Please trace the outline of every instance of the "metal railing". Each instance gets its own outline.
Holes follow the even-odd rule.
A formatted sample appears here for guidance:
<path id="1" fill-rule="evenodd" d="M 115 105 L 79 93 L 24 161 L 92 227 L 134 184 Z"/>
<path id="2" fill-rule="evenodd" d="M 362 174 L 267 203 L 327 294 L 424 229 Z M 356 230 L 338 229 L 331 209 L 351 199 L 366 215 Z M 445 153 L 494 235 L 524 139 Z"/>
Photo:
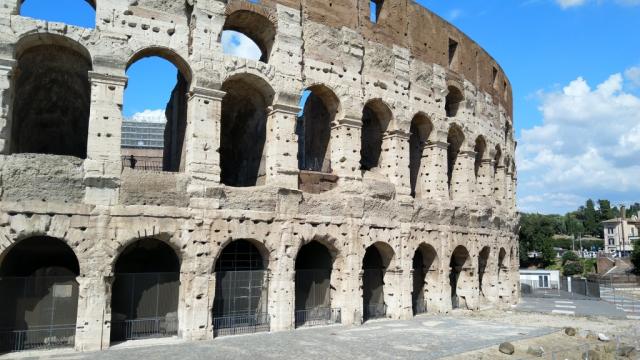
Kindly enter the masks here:
<path id="1" fill-rule="evenodd" d="M 364 306 L 363 312 L 364 320 L 377 319 L 386 317 L 387 309 L 386 304 L 382 303 L 372 303 Z"/>
<path id="2" fill-rule="evenodd" d="M 174 336 L 178 334 L 178 321 L 177 317 L 157 317 L 153 318 L 134 319 L 112 322 L 111 327 L 112 337 L 123 341 L 140 339 L 166 337 Z"/>
<path id="3" fill-rule="evenodd" d="M 266 313 L 260 313 L 258 314 L 239 315 L 219 317 L 213 319 L 213 325 L 214 337 L 234 335 L 257 333 L 258 332 L 268 332 L 270 329 L 270 316 Z"/>
<path id="4" fill-rule="evenodd" d="M 337 324 L 341 323 L 341 308 L 331 308 L 325 307 L 323 308 L 317 308 L 301 310 L 295 310 L 295 327 L 307 327 Z"/>
<path id="5" fill-rule="evenodd" d="M 163 172 L 163 160 L 153 157 L 134 156 L 133 159 L 129 156 L 122 156 L 122 168 L 130 168 L 136 170 L 148 171 Z"/>
<path id="6" fill-rule="evenodd" d="M 74 347 L 76 328 L 75 324 L 69 324 L 67 325 L 61 325 L 34 327 L 26 330 L 0 330 L 0 354 L 7 352 L 14 352 L 28 350 L 51 349 L 57 348 Z"/>
<path id="7" fill-rule="evenodd" d="M 422 314 L 427 313 L 427 307 L 426 303 L 422 302 L 418 302 L 414 304 L 413 305 L 413 309 L 414 315 Z"/>

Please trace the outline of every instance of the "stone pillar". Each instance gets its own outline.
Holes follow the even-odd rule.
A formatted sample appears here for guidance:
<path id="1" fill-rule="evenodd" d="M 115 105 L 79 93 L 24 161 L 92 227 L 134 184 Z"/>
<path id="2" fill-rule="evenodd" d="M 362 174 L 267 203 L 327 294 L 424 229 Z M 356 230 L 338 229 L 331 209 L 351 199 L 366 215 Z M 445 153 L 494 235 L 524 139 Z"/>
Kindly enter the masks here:
<path id="1" fill-rule="evenodd" d="M 405 292 L 409 290 L 408 294 L 411 295 L 411 290 L 406 287 L 406 281 L 405 277 L 410 279 L 410 275 L 399 268 L 385 270 L 384 279 L 384 301 L 387 306 L 387 317 L 394 319 L 407 319 L 411 317 L 411 303 L 409 300 L 409 308 L 407 309 L 405 301 L 406 296 Z"/>
<path id="2" fill-rule="evenodd" d="M 215 275 L 211 273 L 196 275 L 189 273 L 181 273 L 180 278 L 180 301 L 178 310 L 179 332 L 179 336 L 185 340 L 205 340 L 213 338 L 212 319 L 211 315 L 215 292 Z"/>
<path id="3" fill-rule="evenodd" d="M 9 154 L 11 150 L 10 148 L 11 132 L 11 109 L 13 101 L 12 77 L 12 73 L 16 62 L 14 60 L 0 59 L 0 121 L 0 154 Z"/>
<path id="4" fill-rule="evenodd" d="M 85 182 L 87 186 L 85 197 L 85 203 L 99 205 L 109 205 L 117 203 L 119 182 L 122 169 L 121 152 L 121 138 L 123 94 L 127 81 L 126 77 L 90 72 L 89 77 L 91 84 L 91 99 L 87 149 L 87 158 L 85 162 Z"/>
<path id="5" fill-rule="evenodd" d="M 485 202 L 490 199 L 492 194 L 493 172 L 493 160 L 489 159 L 483 159 L 480 166 L 476 180 L 476 198 L 480 201 Z"/>
<path id="6" fill-rule="evenodd" d="M 222 99 L 226 93 L 216 90 L 197 87 L 192 89 L 188 100 L 187 129 L 185 136 L 186 146 L 186 165 L 185 170 L 192 180 L 189 186 L 189 192 L 204 193 L 207 187 L 215 186 L 220 183 L 220 157 L 219 150 L 220 144 Z"/>
<path id="7" fill-rule="evenodd" d="M 448 144 L 445 142 L 431 142 L 425 146 L 423 153 L 423 159 L 418 181 L 421 181 L 422 193 L 422 197 L 428 199 L 448 199 L 447 174 L 447 154 Z"/>
<path id="8" fill-rule="evenodd" d="M 300 108 L 281 104 L 274 104 L 267 123 L 265 150 L 265 171 L 266 177 L 265 184 L 292 189 L 298 189 L 298 184 L 297 135 L 295 134 L 296 118 Z"/>
<path id="9" fill-rule="evenodd" d="M 451 183 L 451 195 L 453 200 L 472 200 L 475 193 L 475 177 L 474 175 L 475 151 L 460 151 L 457 157 L 453 172 Z"/>
<path id="10" fill-rule="evenodd" d="M 505 182 L 504 199 L 504 203 L 507 207 L 511 206 L 513 196 L 513 192 L 512 185 L 513 187 L 512 178 L 512 170 L 510 166 L 506 168 L 505 175 L 505 179 L 504 177 Z"/>
<path id="11" fill-rule="evenodd" d="M 495 168 L 494 177 L 494 183 L 493 194 L 495 202 L 499 205 L 504 203 L 504 199 L 505 195 L 504 191 L 505 181 L 505 169 L 503 165 L 499 165 Z"/>
<path id="12" fill-rule="evenodd" d="M 331 161 L 333 173 L 338 176 L 340 182 L 361 179 L 360 162 L 361 120 L 356 119 L 345 118 L 337 121 L 337 125 L 332 128 L 331 133 L 330 149 L 331 153 Z"/>
<path id="13" fill-rule="evenodd" d="M 269 265 L 270 272 L 268 298 L 268 310 L 271 320 L 271 331 L 284 331 L 293 329 L 295 326 L 294 320 L 295 302 L 295 258 L 296 254 L 292 253 L 293 234 L 290 225 L 286 224 L 281 227 L 281 235 L 277 252 L 273 257 L 275 261 Z"/>
<path id="14" fill-rule="evenodd" d="M 111 315 L 110 302 L 111 286 L 112 278 L 96 275 L 94 276 L 77 278 L 79 285 L 78 308 L 76 326 L 75 349 L 79 351 L 95 351 L 108 348 L 110 343 Z"/>
<path id="15" fill-rule="evenodd" d="M 409 140 L 410 134 L 399 131 L 392 131 L 383 138 L 381 158 L 380 163 L 380 167 L 391 183 L 395 185 L 397 195 L 409 197 L 411 193 L 410 184 L 409 157 Z"/>

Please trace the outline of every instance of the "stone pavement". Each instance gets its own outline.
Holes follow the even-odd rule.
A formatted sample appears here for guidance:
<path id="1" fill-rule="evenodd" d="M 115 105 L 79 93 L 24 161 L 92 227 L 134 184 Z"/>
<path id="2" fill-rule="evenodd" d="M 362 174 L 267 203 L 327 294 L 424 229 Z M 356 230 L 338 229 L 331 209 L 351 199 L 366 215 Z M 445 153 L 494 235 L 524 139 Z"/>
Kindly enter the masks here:
<path id="1" fill-rule="evenodd" d="M 119 347 L 100 352 L 60 354 L 48 357 L 58 359 L 81 359 L 104 360 L 177 359 L 185 360 L 198 359 L 349 359 L 435 359 L 470 351 L 498 344 L 503 341 L 513 341 L 545 335 L 558 330 L 548 327 L 518 326 L 458 317 L 430 316 L 419 316 L 413 319 L 404 321 L 381 320 L 369 322 L 359 327 L 330 326 L 275 333 L 267 333 L 221 338 L 212 341 L 192 342 L 171 342 L 159 345 L 140 347 Z"/>

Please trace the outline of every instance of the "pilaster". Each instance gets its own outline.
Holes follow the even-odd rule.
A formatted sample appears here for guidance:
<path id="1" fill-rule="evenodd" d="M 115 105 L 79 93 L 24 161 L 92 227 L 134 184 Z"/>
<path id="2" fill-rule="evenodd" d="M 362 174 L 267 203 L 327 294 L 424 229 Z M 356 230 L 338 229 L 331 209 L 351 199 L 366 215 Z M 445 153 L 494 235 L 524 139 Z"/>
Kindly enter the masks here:
<path id="1" fill-rule="evenodd" d="M 340 181 L 361 179 L 360 164 L 360 146 L 361 130 L 362 124 L 360 119 L 343 118 L 337 121 L 337 125 L 334 126 L 331 131 L 331 151 L 332 167 L 334 174 L 338 176 Z"/>
<path id="2" fill-rule="evenodd" d="M 8 59 L 0 59 L 0 139 L 0 154 L 9 154 L 11 150 L 10 149 L 11 131 L 12 127 L 11 120 L 11 106 L 13 102 L 12 76 L 16 63 L 16 61 Z"/>
<path id="3" fill-rule="evenodd" d="M 429 199 L 439 199 L 441 200 L 448 199 L 447 176 L 447 155 L 448 143 L 435 141 L 428 144 L 424 147 L 422 163 L 420 173 L 418 177 L 422 188 L 422 198 Z"/>
<path id="4" fill-rule="evenodd" d="M 400 131 L 389 132 L 383 139 L 380 166 L 382 170 L 386 175 L 390 182 L 395 185 L 396 193 L 401 196 L 410 196 L 411 192 L 410 185 L 409 156 L 409 140 L 410 134 Z"/>
<path id="5" fill-rule="evenodd" d="M 265 157 L 266 185 L 278 186 L 291 189 L 298 189 L 298 184 L 297 135 L 295 134 L 296 118 L 300 110 L 298 107 L 290 106 L 282 104 L 274 104 L 267 123 L 267 131 L 265 149 Z"/>

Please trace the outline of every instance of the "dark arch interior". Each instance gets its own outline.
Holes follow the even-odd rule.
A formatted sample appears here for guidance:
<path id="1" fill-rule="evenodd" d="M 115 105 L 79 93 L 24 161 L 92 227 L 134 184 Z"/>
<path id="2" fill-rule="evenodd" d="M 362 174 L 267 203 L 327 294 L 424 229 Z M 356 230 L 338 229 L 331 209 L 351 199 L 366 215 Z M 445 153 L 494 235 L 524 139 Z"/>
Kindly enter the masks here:
<path id="1" fill-rule="evenodd" d="M 92 69 L 91 60 L 77 52 L 66 47 L 55 45 L 40 45 L 28 49 L 19 56 L 14 81 L 15 92 L 12 113 L 13 123 L 11 147 L 13 153 L 32 153 L 75 156 L 81 158 L 86 158 L 90 103 L 90 86 L 87 73 Z"/>
<path id="2" fill-rule="evenodd" d="M 433 129 L 433 125 L 425 115 L 416 115 L 413 119 L 411 124 L 410 131 L 411 133 L 409 141 L 410 151 L 410 177 L 411 195 L 416 198 L 423 191 L 429 191 L 426 189 L 422 189 L 418 184 L 424 153 L 425 146 L 428 145 L 430 135 Z"/>
<path id="3" fill-rule="evenodd" d="M 377 246 L 373 245 L 367 248 L 363 260 L 363 316 L 364 320 L 386 316 L 386 307 L 384 299 L 384 275 L 390 259 L 384 259 Z"/>
<path id="4" fill-rule="evenodd" d="M 227 16 L 223 27 L 223 31 L 229 30 L 238 32 L 243 34 L 253 41 L 259 48 L 262 54 L 260 61 L 264 62 L 268 62 L 275 38 L 276 33 L 276 29 L 273 23 L 267 18 L 255 12 L 244 10 L 240 10 L 232 13 Z"/>
<path id="5" fill-rule="evenodd" d="M 221 163 L 221 179 L 224 184 L 229 186 L 246 187 L 264 184 L 265 170 L 264 148 L 266 139 L 266 129 L 268 110 L 272 95 L 265 96 L 264 92 L 256 87 L 256 81 L 243 78 L 235 78 L 226 81 L 221 89 L 227 93 L 222 100 L 222 116 L 220 153 Z"/>
<path id="6" fill-rule="evenodd" d="M 125 165 L 132 168 L 146 170 L 159 170 L 173 172 L 183 171 L 186 164 L 185 136 L 187 123 L 187 95 L 189 88 L 189 81 L 185 70 L 186 66 L 176 60 L 174 56 L 166 56 L 157 54 L 162 50 L 151 49 L 136 55 L 127 69 L 127 75 L 131 66 L 140 66 L 145 67 L 154 65 L 145 61 L 150 58 L 159 61 L 164 61 L 174 66 L 176 73 L 176 82 L 168 97 L 164 113 L 163 123 L 157 122 L 138 122 L 124 121 L 122 127 L 122 154 Z M 125 98 L 132 96 L 141 97 L 138 91 L 145 91 L 142 87 L 143 78 L 130 77 L 128 85 L 125 91 Z M 148 135 L 141 136 L 141 131 Z M 133 90 L 137 93 L 128 93 Z"/>
<path id="7" fill-rule="evenodd" d="M 333 263 L 333 259 L 327 247 L 317 241 L 313 241 L 303 246 L 302 246 L 298 253 L 295 264 L 296 273 L 295 282 L 295 294 L 296 326 L 304 325 L 308 320 L 329 320 L 321 318 L 328 316 L 327 312 L 331 307 L 331 275 Z"/>
<path id="8" fill-rule="evenodd" d="M 448 187 L 450 191 L 450 195 L 452 195 L 455 181 L 454 176 L 455 168 L 456 170 L 458 156 L 462 146 L 464 139 L 464 137 L 460 129 L 454 126 L 450 128 L 447 139 L 448 146 L 447 159 L 447 167 L 448 183 Z"/>
<path id="9" fill-rule="evenodd" d="M 413 277 L 412 307 L 414 315 L 426 312 L 427 310 L 427 302 L 425 298 L 425 288 L 427 280 L 427 275 L 429 271 L 431 271 L 437 256 L 435 250 L 430 246 L 421 246 L 415 251 L 412 263 Z"/>
<path id="10" fill-rule="evenodd" d="M 447 117 L 455 117 L 458 113 L 460 105 L 464 99 L 462 92 L 457 88 L 453 86 L 448 86 L 448 93 L 445 100 L 445 109 Z"/>
<path id="11" fill-rule="evenodd" d="M 180 261 L 176 253 L 172 247 L 159 240 L 151 238 L 143 238 L 126 247 L 119 256 L 114 267 L 114 277 L 112 293 L 111 341 L 115 342 L 140 338 L 169 336 L 177 334 L 178 324 L 179 281 Z"/>
<path id="12" fill-rule="evenodd" d="M 498 266 L 498 270 L 504 269 L 506 266 L 505 267 L 506 250 L 503 248 L 501 248 L 499 252 Z"/>
<path id="13" fill-rule="evenodd" d="M 267 313 L 267 290 L 265 264 L 258 248 L 248 240 L 241 239 L 229 243 L 223 250 L 215 264 L 216 286 L 215 296 L 212 313 L 215 331 L 226 328 L 235 326 L 225 319 L 233 318 L 242 323 L 256 321 L 256 316 Z"/>
<path id="14" fill-rule="evenodd" d="M 479 288 L 480 292 L 484 295 L 483 285 L 483 281 L 484 275 L 485 274 L 489 259 L 490 253 L 490 248 L 488 247 L 484 247 L 479 254 L 478 259 L 478 270 Z"/>
<path id="15" fill-rule="evenodd" d="M 474 173 L 476 178 L 478 177 L 480 169 L 482 166 L 482 161 L 483 161 L 486 148 L 486 144 L 483 138 L 482 137 L 478 137 L 475 144 L 474 149 L 475 154 L 474 169 Z"/>
<path id="16" fill-rule="evenodd" d="M 383 137 L 387 129 L 391 117 L 390 112 L 385 105 L 377 101 L 373 101 L 368 103 L 363 109 L 361 139 L 361 169 L 367 171 L 380 166 L 380 159 L 382 151 L 382 147 Z"/>
<path id="17" fill-rule="evenodd" d="M 467 250 L 462 246 L 458 246 L 454 251 L 451 258 L 450 263 L 450 284 L 451 290 L 452 308 L 458 308 L 460 304 L 457 292 L 458 281 L 463 270 L 469 258 L 469 254 Z"/>
<path id="18" fill-rule="evenodd" d="M 302 116 L 298 118 L 297 132 L 299 136 L 299 140 L 298 144 L 299 148 L 299 169 L 327 173 L 332 173 L 331 162 L 331 149 L 330 145 L 331 135 L 331 128 L 336 116 L 337 108 L 335 97 L 328 89 L 311 87 L 308 91 L 308 96 L 304 105 Z"/>
<path id="19" fill-rule="evenodd" d="M 10 249 L 0 264 L 0 329 L 11 331 L 17 330 L 46 329 L 51 332 L 49 336 L 60 336 L 60 346 L 73 346 L 77 313 L 78 291 L 78 284 L 75 279 L 80 273 L 78 261 L 72 249 L 61 240 L 44 236 L 37 236 L 20 241 Z M 13 336 L 0 338 L 0 354 L 8 351 L 27 350 L 42 346 L 43 338 L 36 333 L 23 333 L 24 338 L 19 341 Z"/>

